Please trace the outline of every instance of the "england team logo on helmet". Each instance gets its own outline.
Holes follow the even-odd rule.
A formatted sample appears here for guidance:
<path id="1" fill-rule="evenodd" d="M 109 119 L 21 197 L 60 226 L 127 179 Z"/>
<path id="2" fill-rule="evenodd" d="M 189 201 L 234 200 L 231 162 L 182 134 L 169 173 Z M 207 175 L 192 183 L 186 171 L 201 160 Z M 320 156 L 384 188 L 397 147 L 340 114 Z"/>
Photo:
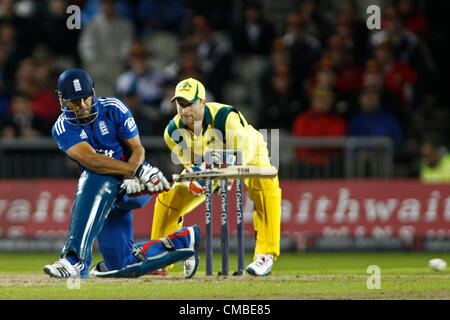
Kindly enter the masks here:
<path id="1" fill-rule="evenodd" d="M 63 117 L 69 122 L 78 125 L 82 125 L 92 123 L 98 117 L 98 112 L 97 103 L 92 103 L 92 105 L 85 108 L 70 109 L 67 104 L 69 101 L 73 101 L 90 98 L 91 96 L 93 100 L 95 96 L 94 88 L 94 84 L 88 73 L 82 69 L 75 68 L 64 71 L 58 78 L 57 92 L 62 112 L 63 110 Z M 89 108 L 89 112 L 85 111 Z"/>
<path id="2" fill-rule="evenodd" d="M 81 91 L 82 91 L 82 89 L 79 79 L 77 79 L 73 80 L 73 82 L 74 88 L 76 92 Z"/>

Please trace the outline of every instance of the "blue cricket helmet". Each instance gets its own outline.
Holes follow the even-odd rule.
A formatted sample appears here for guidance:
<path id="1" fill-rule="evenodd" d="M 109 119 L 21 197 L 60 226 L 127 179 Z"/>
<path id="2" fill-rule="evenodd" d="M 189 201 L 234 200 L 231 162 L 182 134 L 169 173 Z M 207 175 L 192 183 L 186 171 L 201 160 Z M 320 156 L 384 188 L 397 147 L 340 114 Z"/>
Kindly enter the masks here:
<path id="1" fill-rule="evenodd" d="M 93 103 L 89 115 L 78 116 L 78 113 L 84 109 L 70 110 L 65 102 L 81 99 L 85 99 L 89 97 L 95 97 L 94 84 L 89 74 L 85 70 L 77 68 L 64 71 L 59 77 L 57 87 L 57 92 L 64 118 L 71 123 L 78 125 L 82 125 L 90 123 L 96 119 L 98 114 L 97 103 Z"/>

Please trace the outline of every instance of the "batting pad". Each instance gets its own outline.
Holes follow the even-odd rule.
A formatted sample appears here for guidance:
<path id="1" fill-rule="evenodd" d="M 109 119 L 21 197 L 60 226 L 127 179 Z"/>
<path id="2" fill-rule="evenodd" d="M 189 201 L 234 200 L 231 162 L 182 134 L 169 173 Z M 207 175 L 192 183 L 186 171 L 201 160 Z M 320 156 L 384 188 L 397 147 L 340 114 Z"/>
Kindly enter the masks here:
<path id="1" fill-rule="evenodd" d="M 92 268 L 91 272 L 90 272 L 92 276 L 100 277 L 129 278 L 135 278 L 141 276 L 158 269 L 182 260 L 184 260 L 194 255 L 194 249 L 185 248 L 183 249 L 178 249 L 174 251 L 166 252 L 156 256 L 146 259 L 145 261 L 136 263 L 125 267 L 119 270 L 115 270 L 102 272 L 97 270 L 97 265 Z"/>

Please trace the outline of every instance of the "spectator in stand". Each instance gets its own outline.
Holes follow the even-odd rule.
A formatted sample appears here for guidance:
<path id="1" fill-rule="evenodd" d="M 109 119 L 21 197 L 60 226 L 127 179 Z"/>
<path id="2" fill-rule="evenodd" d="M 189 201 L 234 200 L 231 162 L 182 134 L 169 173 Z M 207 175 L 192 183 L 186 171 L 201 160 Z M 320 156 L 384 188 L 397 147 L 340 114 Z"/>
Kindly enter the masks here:
<path id="1" fill-rule="evenodd" d="M 97 15 L 102 11 L 101 5 L 102 0 L 87 0 L 82 4 L 81 17 L 81 23 L 83 28 L 86 25 Z M 134 19 L 134 5 L 129 3 L 130 1 L 126 0 L 117 0 L 116 13 L 117 15 L 130 20 Z"/>
<path id="2" fill-rule="evenodd" d="M 349 55 L 351 60 L 357 65 L 361 65 L 365 59 L 367 59 L 368 52 L 367 43 L 367 38 L 363 38 L 363 35 L 357 32 L 353 21 L 348 18 L 341 18 L 334 23 L 335 30 L 334 35 L 342 39 L 346 46 Z"/>
<path id="3" fill-rule="evenodd" d="M 54 122 L 60 113 L 60 107 L 59 102 L 54 92 L 54 88 L 50 89 L 47 85 L 51 79 L 46 78 L 48 75 L 48 65 L 44 65 L 43 62 L 37 63 L 36 58 L 28 58 L 23 60 L 22 59 L 16 74 L 15 85 L 15 89 L 27 95 L 30 100 L 33 113 L 41 119 L 44 120 L 48 127 L 48 133 L 51 134 L 51 128 Z"/>
<path id="4" fill-rule="evenodd" d="M 422 39 L 426 38 L 429 32 L 429 24 L 427 19 L 421 14 L 417 12 L 417 1 L 409 0 L 398 0 L 397 2 L 396 9 L 399 17 L 405 29 L 415 34 L 418 38 Z"/>
<path id="5" fill-rule="evenodd" d="M 273 41 L 270 56 L 270 61 L 268 65 L 266 70 L 262 73 L 262 77 L 261 81 L 269 79 L 271 74 L 273 74 L 279 67 L 286 66 L 291 66 L 291 58 L 289 50 L 282 38 L 278 38 Z"/>
<path id="6" fill-rule="evenodd" d="M 338 74 L 332 66 L 331 60 L 327 58 L 322 58 L 319 62 L 314 68 L 312 73 L 307 82 L 306 90 L 308 98 L 310 98 L 316 87 L 327 88 L 334 93 L 334 100 L 333 111 L 342 116 L 346 118 L 353 112 L 355 103 L 353 100 L 353 94 L 350 94 L 343 91 L 337 86 L 338 80 Z"/>
<path id="7" fill-rule="evenodd" d="M 189 8 L 189 11 L 205 16 L 207 16 L 210 23 L 210 27 L 215 30 L 226 31 L 231 30 L 233 26 L 234 21 L 236 21 L 236 13 L 237 3 L 233 1 L 222 1 L 200 0 L 182 0 L 186 8 Z M 246 3 L 249 0 L 239 1 Z M 261 2 L 260 0 L 255 1 Z"/>
<path id="8" fill-rule="evenodd" d="M 395 9 L 391 7 L 386 10 L 382 24 L 383 30 L 373 35 L 371 39 L 372 46 L 375 47 L 385 42 L 389 43 L 392 51 L 393 57 L 397 60 L 409 66 L 417 75 L 415 90 L 413 98 L 413 106 L 417 106 L 421 101 L 424 95 L 429 88 L 428 80 L 434 63 L 424 42 L 419 40 L 415 35 L 404 28 L 400 19 Z"/>
<path id="9" fill-rule="evenodd" d="M 322 44 L 329 35 L 331 31 L 331 27 L 327 20 L 322 16 L 319 7 L 321 1 L 311 0 L 302 0 L 299 6 L 299 13 L 304 21 L 306 21 L 305 26 L 305 32 L 310 35 L 318 39 Z"/>
<path id="10" fill-rule="evenodd" d="M 189 38 L 181 42 L 178 58 L 164 68 L 164 74 L 168 84 L 165 89 L 164 99 L 162 101 L 160 105 L 160 111 L 163 118 L 160 123 L 166 123 L 177 114 L 176 104 L 171 101 L 173 94 L 173 87 L 178 83 L 184 79 L 191 78 L 197 79 L 202 82 L 205 82 L 205 78 L 201 70 L 197 61 L 197 51 L 195 45 Z M 206 97 L 207 101 L 214 101 L 216 100 L 212 92 L 207 89 L 206 92 Z"/>
<path id="11" fill-rule="evenodd" d="M 165 117 L 167 121 L 162 121 L 162 123 L 166 123 L 177 114 L 176 104 L 171 101 L 173 94 L 173 87 L 183 79 L 192 78 L 197 79 L 202 82 L 204 82 L 204 76 L 201 71 L 197 62 L 197 53 L 194 44 L 188 39 L 182 42 L 180 46 L 179 55 L 176 60 L 169 64 L 164 70 L 165 78 L 171 85 L 166 86 L 165 96 L 160 106 L 161 113 Z M 208 90 L 206 90 L 206 97 L 207 101 L 215 101 L 213 94 Z"/>
<path id="12" fill-rule="evenodd" d="M 8 99 L 12 90 L 12 86 L 14 71 L 11 64 L 10 65 L 7 53 L 2 43 L 0 43 L 0 101 L 3 101 L 3 99 Z M 2 112 L 4 104 L 0 102 L 0 118 L 3 113 Z"/>
<path id="13" fill-rule="evenodd" d="M 17 30 L 16 26 L 12 23 L 8 22 L 3 22 L 0 26 L 0 49 L 4 57 L 4 61 L 2 67 L 2 76 L 4 79 L 4 84 L 7 88 L 11 88 L 11 83 L 12 83 L 14 74 L 18 66 L 18 63 L 27 56 L 17 39 Z"/>
<path id="14" fill-rule="evenodd" d="M 311 66 L 319 60 L 321 51 L 321 45 L 318 39 L 306 33 L 305 29 L 307 20 L 297 13 L 293 13 L 288 16 L 285 34 L 283 36 L 283 40 L 289 51 L 290 57 L 290 67 L 293 77 L 293 86 L 296 88 L 302 88 L 304 81 L 307 79 Z"/>
<path id="15" fill-rule="evenodd" d="M 164 69 L 165 78 L 175 86 L 179 81 L 186 78 L 180 78 L 180 73 L 187 74 L 196 74 L 200 73 L 199 66 L 197 60 L 197 54 L 196 49 L 192 41 L 188 40 L 184 40 L 180 45 L 179 54 L 177 58 L 173 62 L 168 64 Z M 200 79 L 192 76 L 187 76 L 187 78 L 191 77 L 195 79 Z M 203 76 L 199 77 L 203 79 Z"/>
<path id="16" fill-rule="evenodd" d="M 1 123 L 0 128 L 2 128 L 1 135 L 6 138 L 19 137 L 27 138 L 43 135 L 51 136 L 51 131 L 45 120 L 33 113 L 30 99 L 25 93 L 17 93 L 12 98 L 9 113 L 6 118 L 0 120 Z"/>
<path id="17" fill-rule="evenodd" d="M 213 35 L 209 23 L 205 17 L 201 15 L 195 15 L 191 21 L 191 32 L 186 39 L 192 43 L 196 51 L 197 61 L 198 66 L 205 79 L 204 82 L 208 83 L 209 88 L 216 99 L 221 100 L 222 96 L 222 92 L 225 82 L 231 77 L 230 68 L 232 60 L 231 49 L 225 41 L 218 38 Z"/>
<path id="18" fill-rule="evenodd" d="M 15 0 L 1 0 L 0 3 L 0 19 L 5 20 L 12 20 L 17 19 L 19 18 L 16 12 L 15 4 Z"/>
<path id="19" fill-rule="evenodd" d="M 351 100 L 352 96 L 358 92 L 361 87 L 362 81 L 362 70 L 352 60 L 348 45 L 343 38 L 339 36 L 334 36 L 330 38 L 328 47 L 323 53 L 322 59 L 317 62 L 311 69 L 309 76 L 308 83 L 309 86 L 313 86 L 317 81 L 317 72 L 321 70 L 325 65 L 334 72 L 335 76 L 334 86 L 334 90 L 337 95 L 337 101 L 347 101 Z"/>
<path id="20" fill-rule="evenodd" d="M 275 36 L 273 25 L 265 19 L 263 15 L 262 6 L 263 5 L 256 1 L 245 4 L 244 9 L 244 18 L 237 24 L 236 29 L 233 33 L 233 40 L 235 52 L 238 54 L 249 55 L 255 54 L 256 55 L 267 55 L 270 53 L 272 44 Z"/>
<path id="21" fill-rule="evenodd" d="M 403 133 L 400 125 L 394 114 L 384 108 L 381 104 L 381 98 L 378 89 L 373 87 L 364 87 L 359 96 L 359 109 L 354 115 L 349 118 L 348 125 L 348 136 L 361 137 L 390 137 L 393 141 L 398 150 L 403 138 Z"/>
<path id="22" fill-rule="evenodd" d="M 297 96 L 295 90 L 292 85 L 292 80 L 288 65 L 279 65 L 270 78 L 270 85 L 262 90 L 261 91 L 263 95 L 262 101 L 264 105 L 262 112 L 259 112 L 258 126 L 261 128 L 277 128 L 284 131 L 289 132 L 292 127 L 293 119 L 301 110 L 301 105 L 296 96 Z"/>
<path id="23" fill-rule="evenodd" d="M 352 56 L 353 62 L 360 66 L 367 56 L 368 52 L 367 44 L 368 34 L 369 31 L 364 20 L 360 19 L 360 15 L 358 13 L 357 1 L 351 0 L 340 1 L 339 8 L 339 14 L 334 25 L 334 34 L 343 38 L 348 44 L 348 50 Z"/>
<path id="24" fill-rule="evenodd" d="M 316 87 L 320 87 L 324 88 L 325 87 L 334 91 L 335 91 L 336 74 L 332 68 L 331 61 L 326 58 L 322 58 L 317 65 L 317 70 L 314 75 L 314 76 L 309 79 L 307 86 L 308 93 L 312 93 Z"/>
<path id="25" fill-rule="evenodd" d="M 429 183 L 450 183 L 450 154 L 445 147 L 436 145 L 438 144 L 429 141 L 425 141 L 422 145 L 420 151 L 421 155 L 421 159 L 420 178 L 422 182 Z"/>
<path id="26" fill-rule="evenodd" d="M 0 44 L 0 120 L 5 118 L 9 108 L 9 101 L 11 89 L 11 78 L 10 71 L 8 69 L 7 55 L 1 43 Z"/>
<path id="27" fill-rule="evenodd" d="M 362 69 L 354 63 L 350 49 L 347 42 L 341 36 L 334 36 L 330 38 L 328 50 L 326 52 L 324 56 L 329 58 L 334 69 L 337 74 L 336 84 L 336 88 L 346 95 L 351 95 L 358 92 L 361 86 Z"/>
<path id="28" fill-rule="evenodd" d="M 334 100 L 334 95 L 331 89 L 316 87 L 312 95 L 310 109 L 297 115 L 293 122 L 292 135 L 299 137 L 344 137 L 347 133 L 347 124 L 344 118 L 332 112 L 332 108 Z M 302 160 L 311 165 L 323 166 L 327 164 L 332 156 L 336 153 L 336 150 L 321 148 L 307 149 L 309 148 L 297 148 L 297 156 Z"/>
<path id="29" fill-rule="evenodd" d="M 80 33 L 78 30 L 71 30 L 67 28 L 67 17 L 66 9 L 70 4 L 68 0 L 50 0 L 47 5 L 47 9 L 44 14 L 41 20 L 40 28 L 41 41 L 57 56 L 63 56 L 69 58 L 74 65 L 78 61 L 77 45 Z"/>
<path id="30" fill-rule="evenodd" d="M 412 33 L 406 30 L 403 26 L 394 7 L 389 7 L 385 12 L 382 23 L 382 30 L 372 35 L 370 39 L 370 44 L 374 47 L 378 46 L 381 43 L 387 41 L 390 43 L 394 56 L 402 62 L 410 65 L 414 65 L 415 59 L 418 59 L 419 42 L 417 37 Z"/>
<path id="31" fill-rule="evenodd" d="M 400 98 L 404 106 L 411 106 L 413 103 L 413 93 L 414 85 L 417 81 L 417 75 L 411 67 L 404 63 L 396 59 L 393 52 L 390 44 L 388 41 L 384 41 L 374 48 L 374 58 L 376 62 L 380 67 L 384 74 L 384 81 L 386 88 Z"/>
<path id="32" fill-rule="evenodd" d="M 395 94 L 386 87 L 384 80 L 384 75 L 383 71 L 380 67 L 376 60 L 372 59 L 366 62 L 362 80 L 363 87 L 370 87 L 374 88 L 379 92 L 380 98 L 380 104 L 389 111 L 392 112 L 399 121 L 404 128 L 408 126 L 411 119 L 411 112 L 404 106 L 402 101 L 400 97 Z"/>
<path id="33" fill-rule="evenodd" d="M 136 7 L 137 17 L 139 25 L 139 29 L 142 34 L 150 34 L 153 32 L 163 30 L 173 32 L 178 34 L 181 31 L 181 27 L 184 20 L 185 8 L 184 4 L 182 0 L 166 0 L 162 1 L 158 0 L 139 0 Z"/>
<path id="34" fill-rule="evenodd" d="M 113 96 L 115 92 L 116 81 L 120 74 L 125 70 L 134 40 L 134 28 L 132 23 L 128 20 L 117 15 L 116 12 L 116 0 L 102 0 L 101 4 L 102 12 L 94 17 L 87 26 L 83 27 L 78 47 L 78 51 L 82 62 L 83 68 L 87 70 L 92 77 L 96 79 L 95 86 L 97 96 Z"/>
<path id="35" fill-rule="evenodd" d="M 6 118 L 9 111 L 9 103 L 10 105 L 9 97 L 4 95 L 4 93 L 0 91 L 0 119 L 4 119 Z M 0 129 L 2 125 L 0 122 Z"/>
<path id="36" fill-rule="evenodd" d="M 39 4 L 35 1 L 31 1 L 27 0 L 23 1 L 19 0 L 2 0 L 0 3 L 0 24 L 6 23 L 12 25 L 15 30 L 15 40 L 17 45 L 20 50 L 21 58 L 30 55 L 39 39 L 36 34 L 36 30 L 38 30 L 40 22 L 38 15 L 38 8 Z"/>
<path id="37" fill-rule="evenodd" d="M 59 71 L 55 65 L 54 60 L 55 60 L 55 56 L 51 50 L 44 45 L 38 45 L 35 49 L 31 57 L 33 59 L 36 70 L 34 76 L 41 87 L 47 88 L 54 94 L 54 79 L 58 77 Z"/>
<path id="38" fill-rule="evenodd" d="M 13 15 L 26 19 L 31 19 L 35 17 L 38 13 L 39 8 L 40 4 L 34 0 L 2 0 L 0 6 L 0 16 L 2 17 L 8 14 Z"/>
<path id="39" fill-rule="evenodd" d="M 427 94 L 436 87 L 430 84 L 433 82 L 432 76 L 438 72 L 434 55 L 431 52 L 429 46 L 429 28 L 427 19 L 416 11 L 416 5 L 415 1 L 409 0 L 399 0 L 393 14 L 393 22 L 387 24 L 385 29 L 390 29 L 390 34 L 395 52 L 399 51 L 401 54 L 398 58 L 412 67 L 418 75 L 418 82 L 415 87 L 415 105 L 419 105 Z"/>
<path id="40" fill-rule="evenodd" d="M 14 81 L 13 90 L 23 92 L 29 93 L 24 89 L 29 87 L 29 83 L 34 82 L 35 65 L 34 60 L 30 58 L 22 59 L 14 75 Z"/>
<path id="41" fill-rule="evenodd" d="M 294 116 L 302 110 L 302 105 L 307 105 L 307 103 L 303 103 L 304 97 L 301 90 L 295 88 L 293 71 L 290 68 L 290 53 L 288 48 L 282 38 L 278 38 L 273 41 L 269 62 L 261 74 L 258 80 L 261 93 L 261 112 L 258 113 L 258 126 L 262 128 L 276 128 L 285 129 L 290 132 Z M 272 124 L 269 117 L 262 117 L 266 112 L 271 114 L 276 118 Z M 289 119 L 283 118 L 287 113 L 291 114 Z"/>
<path id="42" fill-rule="evenodd" d="M 118 95 L 123 96 L 136 95 L 140 108 L 140 114 L 145 117 L 148 122 L 154 130 L 160 120 L 160 114 L 159 107 L 163 98 L 164 98 L 166 81 L 163 72 L 152 67 L 149 63 L 149 55 L 140 43 L 134 43 L 129 60 L 129 65 L 130 69 L 118 77 L 117 83 L 117 91 Z M 151 133 L 156 135 L 156 132 Z"/>
<path id="43" fill-rule="evenodd" d="M 160 104 L 163 94 L 163 89 L 165 85 L 165 77 L 163 73 L 150 65 L 149 60 L 152 59 L 141 43 L 138 42 L 133 45 L 129 59 L 129 70 L 124 73 L 118 78 L 117 85 L 117 90 L 119 94 L 132 91 L 136 91 L 142 105 L 154 107 Z"/>

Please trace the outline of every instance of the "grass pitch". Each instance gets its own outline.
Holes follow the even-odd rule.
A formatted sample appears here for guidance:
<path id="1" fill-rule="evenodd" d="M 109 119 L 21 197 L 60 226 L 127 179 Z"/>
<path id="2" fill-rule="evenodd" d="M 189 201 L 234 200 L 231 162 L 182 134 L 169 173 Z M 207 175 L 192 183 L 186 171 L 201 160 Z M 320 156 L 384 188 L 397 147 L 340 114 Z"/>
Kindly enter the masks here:
<path id="1" fill-rule="evenodd" d="M 339 299 L 450 299 L 450 268 L 440 272 L 433 271 L 428 266 L 428 260 L 437 256 L 450 263 L 450 253 L 283 253 L 275 263 L 272 273 L 269 277 L 254 277 L 247 274 L 242 277 L 205 276 L 204 256 L 200 256 L 200 267 L 193 279 L 185 279 L 182 275 L 182 263 L 177 263 L 167 276 L 145 276 L 134 279 L 104 279 L 96 278 L 82 279 L 78 282 L 73 279 L 67 280 L 50 278 L 41 270 L 45 264 L 52 263 L 58 258 L 57 253 L 36 253 L 20 254 L 0 253 L 0 300 L 10 300 L 100 299 L 134 299 L 192 300 L 223 299 L 248 300 Z M 379 266 L 380 273 L 379 288 L 370 289 L 370 284 L 376 284 L 367 269 L 371 265 Z M 236 269 L 236 255 L 230 255 L 230 274 Z M 216 274 L 220 266 L 220 254 L 215 254 L 214 259 L 214 269 Z M 93 263 L 100 261 L 101 257 L 95 253 Z M 246 264 L 252 260 L 251 255 L 246 255 Z"/>

